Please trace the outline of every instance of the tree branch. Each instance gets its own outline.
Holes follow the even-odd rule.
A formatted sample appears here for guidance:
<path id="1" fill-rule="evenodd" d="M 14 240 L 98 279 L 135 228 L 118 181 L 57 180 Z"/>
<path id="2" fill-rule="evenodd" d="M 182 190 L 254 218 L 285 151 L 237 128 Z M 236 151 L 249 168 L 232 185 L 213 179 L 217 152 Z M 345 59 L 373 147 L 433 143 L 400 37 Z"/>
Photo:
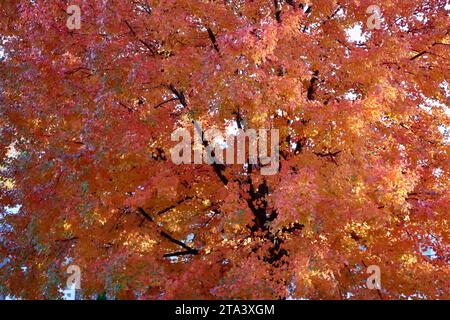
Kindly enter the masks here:
<path id="1" fill-rule="evenodd" d="M 211 29 L 211 28 L 208 27 L 207 29 L 208 35 L 213 45 L 214 49 L 218 52 L 220 52 L 219 49 L 215 35 Z"/>
<path id="2" fill-rule="evenodd" d="M 163 257 L 172 257 L 186 255 L 198 255 L 198 251 L 196 250 L 193 250 L 189 251 L 182 251 L 166 254 L 163 255 Z"/>
<path id="3" fill-rule="evenodd" d="M 327 153 L 321 152 L 314 152 L 315 155 L 321 157 L 329 157 L 337 166 L 338 164 L 335 158 L 335 157 L 343 151 L 340 151 L 342 150 L 331 153 L 333 152 L 325 152 Z"/>
<path id="4" fill-rule="evenodd" d="M 423 51 L 410 58 L 411 61 L 416 59 L 425 54 L 429 52 L 425 50 L 426 51 Z"/>
<path id="5" fill-rule="evenodd" d="M 310 83 L 307 90 L 307 96 L 308 100 L 315 100 L 315 93 L 317 89 L 317 83 L 319 80 L 318 78 L 319 72 L 317 69 L 315 72 L 314 70 L 313 76 L 310 81 Z"/>
<path id="6" fill-rule="evenodd" d="M 135 31 L 128 21 L 127 20 L 123 20 L 125 24 L 126 24 L 130 31 L 133 36 L 142 44 L 149 50 L 152 56 L 155 56 L 155 53 L 153 49 L 147 42 L 143 40 L 138 37 Z"/>
<path id="7" fill-rule="evenodd" d="M 180 246 L 193 254 L 197 254 L 199 250 L 195 249 L 194 249 L 188 246 L 184 243 L 174 238 L 170 235 L 163 231 L 160 231 L 161 236 L 162 236 L 171 242 L 176 244 Z"/>
<path id="8" fill-rule="evenodd" d="M 159 230 L 159 234 L 164 238 L 175 244 L 176 244 L 186 250 L 187 251 L 183 251 L 183 254 L 189 254 L 196 255 L 198 254 L 198 250 L 190 247 L 181 241 L 174 238 L 169 234 L 163 230 Z M 141 207 L 138 208 L 139 213 L 145 217 L 148 221 L 154 222 L 154 221 L 153 217 L 149 214 Z M 166 254 L 164 257 L 174 255 L 174 254 Z M 181 253 L 177 252 L 179 253 L 175 253 L 175 256 L 176 255 L 180 255 Z M 159 225 L 158 227 L 157 225 L 158 229 L 160 229 Z"/>
<path id="9" fill-rule="evenodd" d="M 145 217 L 148 221 L 154 222 L 153 216 L 152 218 L 142 207 L 139 207 L 138 209 L 139 213 Z"/>
<path id="10" fill-rule="evenodd" d="M 179 100 L 179 98 L 175 97 L 176 98 L 172 98 L 164 101 L 153 107 L 156 109 L 162 106 L 167 103 L 171 102 L 172 101 Z"/>
<path id="11" fill-rule="evenodd" d="M 183 90 L 179 91 L 171 84 L 170 85 L 166 87 L 170 89 L 173 94 L 177 97 L 181 104 L 185 107 L 187 107 L 187 103 L 185 98 Z"/>
<path id="12" fill-rule="evenodd" d="M 281 23 L 281 14 L 282 8 L 281 4 L 279 0 L 274 0 L 275 12 L 276 21 L 279 23 Z"/>
<path id="13" fill-rule="evenodd" d="M 188 200 L 190 200 L 194 197 L 190 196 L 186 196 L 186 197 L 176 202 L 176 204 L 172 205 L 157 212 L 157 214 L 158 216 L 163 214 L 175 208 L 179 205 Z"/>

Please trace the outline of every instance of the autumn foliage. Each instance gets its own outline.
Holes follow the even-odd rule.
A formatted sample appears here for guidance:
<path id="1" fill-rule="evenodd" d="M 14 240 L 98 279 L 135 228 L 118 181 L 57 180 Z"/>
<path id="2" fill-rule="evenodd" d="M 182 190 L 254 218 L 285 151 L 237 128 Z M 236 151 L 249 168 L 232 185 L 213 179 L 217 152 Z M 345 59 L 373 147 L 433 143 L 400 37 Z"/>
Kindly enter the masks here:
<path id="1" fill-rule="evenodd" d="M 82 294 L 86 298 L 97 297 L 143 299 L 271 299 L 294 298 L 325 299 L 396 299 L 409 298 L 449 299 L 450 280 L 449 253 L 449 69 L 449 10 L 445 0 L 409 1 L 335 0 L 228 0 L 44 1 L 1 0 L 0 8 L 0 293 L 29 299 L 58 298 L 66 283 L 68 265 L 80 265 Z M 258 165 L 174 164 L 170 157 L 172 131 L 181 127 L 192 128 L 192 121 L 199 121 L 204 128 L 277 128 L 280 133 L 280 169 L 276 175 L 262 176 Z M 68 30 L 66 7 L 72 3 L 81 7 L 81 29 Z M 382 289 L 370 291 L 366 286 L 367 266 L 380 266 Z M 367 28 L 367 7 L 378 3 L 381 11 L 381 28 Z M 361 30 L 360 39 L 352 38 L 348 30 Z"/>

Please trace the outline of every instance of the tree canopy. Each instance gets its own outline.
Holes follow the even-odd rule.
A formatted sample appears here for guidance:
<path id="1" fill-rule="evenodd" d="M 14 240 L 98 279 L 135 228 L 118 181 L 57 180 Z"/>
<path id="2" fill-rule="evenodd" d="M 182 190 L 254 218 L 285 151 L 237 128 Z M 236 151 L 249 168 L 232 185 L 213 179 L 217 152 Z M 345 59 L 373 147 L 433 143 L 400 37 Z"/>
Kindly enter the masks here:
<path id="1" fill-rule="evenodd" d="M 350 299 L 449 298 L 449 96 L 449 6 L 446 0 L 375 1 L 363 0 L 223 0 L 47 1 L 3 0 L 0 9 L 0 293 L 31 299 L 60 297 L 69 264 L 80 266 L 82 295 L 126 299 L 274 299 L 295 298 L 318 299 Z M 191 128 L 194 120 L 206 128 L 279 129 L 280 138 L 280 166 L 278 174 L 263 176 L 259 164 L 174 164 L 170 157 L 172 131 L 180 127 Z M 366 286 L 367 266 L 380 266 L 382 289 L 370 291 Z M 69 29 L 67 6 L 78 5 L 81 10 L 81 29 Z M 372 5 L 380 6 L 379 28 L 368 27 L 368 20 L 374 18 L 367 8 Z"/>

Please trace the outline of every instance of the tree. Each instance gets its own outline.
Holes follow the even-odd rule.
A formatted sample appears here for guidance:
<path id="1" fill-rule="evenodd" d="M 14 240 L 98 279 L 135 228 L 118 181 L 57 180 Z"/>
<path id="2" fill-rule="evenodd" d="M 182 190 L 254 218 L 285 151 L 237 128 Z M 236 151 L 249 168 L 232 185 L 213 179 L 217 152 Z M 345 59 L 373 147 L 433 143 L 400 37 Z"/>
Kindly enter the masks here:
<path id="1" fill-rule="evenodd" d="M 1 2 L 0 19 L 3 54 L 0 71 L 1 189 L 0 252 L 0 292 L 22 298 L 54 298 L 65 285 L 68 265 L 80 266 L 83 297 L 165 299 L 282 298 L 343 299 L 449 298 L 449 169 L 448 6 L 444 0 L 382 1 L 379 13 L 366 13 L 373 0 L 327 1 L 264 0 L 250 1 L 148 0 L 126 1 L 8 1 Z M 260 175 L 261 164 L 174 164 L 170 157 L 172 131 L 180 127 L 191 128 L 194 120 L 206 128 L 279 129 L 280 138 L 280 167 L 277 175 Z M 381 289 L 371 290 L 366 287 L 367 269 L 371 265 L 380 266 Z M 68 30 L 68 5 L 80 5 L 81 29 Z M 380 28 L 368 27 L 367 19 L 379 19 Z"/>

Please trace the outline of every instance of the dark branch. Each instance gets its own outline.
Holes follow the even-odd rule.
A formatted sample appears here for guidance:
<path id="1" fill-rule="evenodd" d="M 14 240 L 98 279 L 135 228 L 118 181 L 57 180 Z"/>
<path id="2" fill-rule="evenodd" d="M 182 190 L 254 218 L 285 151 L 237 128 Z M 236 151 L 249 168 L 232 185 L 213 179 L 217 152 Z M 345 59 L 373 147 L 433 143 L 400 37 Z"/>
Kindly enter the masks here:
<path id="1" fill-rule="evenodd" d="M 335 158 L 335 157 L 343 151 L 337 151 L 333 153 L 332 152 L 328 152 L 324 153 L 325 152 L 319 152 L 321 153 L 314 152 L 315 155 L 321 157 L 329 157 L 337 166 L 338 164 Z"/>
<path id="2" fill-rule="evenodd" d="M 334 157 L 343 151 L 337 151 L 333 153 L 331 152 L 321 152 L 319 153 L 315 152 L 314 154 L 320 157 Z"/>
<path id="3" fill-rule="evenodd" d="M 198 255 L 198 251 L 194 249 L 195 250 L 182 251 L 166 254 L 165 253 L 163 257 L 172 257 L 186 255 Z"/>
<path id="4" fill-rule="evenodd" d="M 307 96 L 308 100 L 315 100 L 315 93 L 317 89 L 317 83 L 319 80 L 318 78 L 319 72 L 317 69 L 315 72 L 314 70 L 313 76 L 310 81 L 310 83 L 307 90 Z"/>
<path id="5" fill-rule="evenodd" d="M 147 220 L 152 222 L 155 220 L 141 207 L 139 207 L 138 210 L 140 214 L 144 216 Z"/>
<path id="6" fill-rule="evenodd" d="M 75 241 L 79 239 L 79 238 L 75 236 L 70 238 L 64 239 L 56 239 L 55 242 L 66 242 Z"/>
<path id="7" fill-rule="evenodd" d="M 429 52 L 425 50 L 426 51 L 423 51 L 410 58 L 411 61 L 416 59 L 425 54 Z"/>
<path id="8" fill-rule="evenodd" d="M 143 40 L 138 37 L 135 31 L 131 25 L 127 20 L 124 20 L 124 22 L 127 26 L 133 36 L 142 44 L 149 50 L 153 57 L 154 55 L 155 57 L 155 53 L 153 49 L 147 42 Z"/>
<path id="9" fill-rule="evenodd" d="M 177 98 L 172 98 L 164 101 L 153 107 L 156 109 L 162 106 L 167 103 L 171 102 L 172 101 L 179 100 L 179 98 L 175 97 Z"/>
<path id="10" fill-rule="evenodd" d="M 154 55 L 155 57 L 155 53 L 152 47 L 145 41 L 141 39 L 138 39 L 140 43 L 141 43 L 149 50 L 153 57 Z"/>
<path id="11" fill-rule="evenodd" d="M 264 179 L 263 183 L 258 186 L 256 191 L 251 178 L 249 174 L 248 181 L 250 187 L 249 190 L 250 199 L 246 199 L 249 208 L 252 212 L 254 216 L 254 225 L 249 229 L 253 232 L 260 230 L 267 230 L 268 227 L 266 223 L 274 220 L 277 214 L 274 209 L 268 216 L 269 209 L 266 197 L 269 193 L 269 188 L 266 181 Z"/>
<path id="12" fill-rule="evenodd" d="M 219 49 L 215 35 L 211 29 L 212 28 L 207 28 L 208 35 L 213 45 L 214 49 L 218 52 L 220 52 Z"/>
<path id="13" fill-rule="evenodd" d="M 198 250 L 190 247 L 184 243 L 174 238 L 165 232 L 164 231 L 160 231 L 160 235 L 162 236 L 171 242 L 176 244 L 187 250 L 188 252 L 192 252 L 192 254 L 197 254 L 198 252 Z"/>
<path id="14" fill-rule="evenodd" d="M 227 167 L 223 164 L 215 163 L 215 161 L 212 165 L 214 171 L 219 178 L 225 186 L 228 184 L 228 180 L 223 173 L 223 172 L 226 168 Z M 203 138 L 204 134 L 201 130 L 201 128 L 197 126 L 195 122 L 193 120 L 194 127 L 200 137 L 202 137 L 202 144 L 205 149 L 209 149 L 209 142 L 205 139 Z"/>
<path id="15" fill-rule="evenodd" d="M 126 108 L 129 112 L 133 112 L 134 110 L 134 109 L 124 104 L 123 102 L 119 101 L 119 103 L 122 107 Z"/>
<path id="16" fill-rule="evenodd" d="M 296 1 L 294 0 L 286 0 L 286 3 L 290 5 L 294 8 L 296 7 Z"/>
<path id="17" fill-rule="evenodd" d="M 171 91 L 177 98 L 184 107 L 187 107 L 187 103 L 185 98 L 184 93 L 181 89 L 181 91 L 178 91 L 171 83 L 168 87 Z"/>
<path id="18" fill-rule="evenodd" d="M 282 9 L 281 4 L 279 0 L 274 0 L 275 10 L 275 16 L 278 23 L 281 23 L 281 13 Z"/>
<path id="19" fill-rule="evenodd" d="M 127 20 L 124 20 L 124 22 L 127 26 L 134 37 L 137 37 L 136 33 L 132 27 Z"/>
<path id="20" fill-rule="evenodd" d="M 157 213 L 157 215 L 161 215 L 175 208 L 179 205 L 188 200 L 190 200 L 194 197 L 190 196 L 186 196 L 186 197 L 176 202 L 175 204 L 161 210 Z"/>
<path id="21" fill-rule="evenodd" d="M 198 250 L 190 247 L 181 241 L 178 240 L 174 238 L 166 232 L 160 229 L 159 233 L 161 236 L 173 243 L 178 245 L 184 249 L 185 249 L 184 254 L 191 254 L 195 255 L 198 254 Z M 154 219 L 141 207 L 138 208 L 139 213 L 145 217 L 148 221 L 154 222 Z M 177 253 L 178 256 L 181 253 Z M 165 258 L 168 255 L 164 255 Z"/>

